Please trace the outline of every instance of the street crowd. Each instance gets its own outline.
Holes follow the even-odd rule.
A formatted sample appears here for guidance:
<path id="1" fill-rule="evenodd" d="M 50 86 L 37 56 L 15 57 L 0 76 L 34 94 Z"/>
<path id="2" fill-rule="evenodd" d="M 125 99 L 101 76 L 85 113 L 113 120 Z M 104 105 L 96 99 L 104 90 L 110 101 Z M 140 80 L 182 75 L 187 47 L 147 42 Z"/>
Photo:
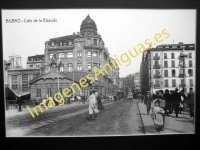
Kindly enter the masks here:
<path id="1" fill-rule="evenodd" d="M 138 102 L 144 102 L 144 103 L 146 106 L 147 111 L 147 115 L 149 115 L 150 114 L 154 122 L 156 129 L 157 133 L 159 133 L 161 131 L 163 131 L 165 119 L 165 116 L 170 116 L 170 114 L 175 113 L 176 117 L 177 118 L 178 118 L 178 114 L 181 114 L 184 109 L 186 109 L 186 107 L 189 107 L 190 114 L 191 115 L 189 116 L 194 118 L 194 92 L 193 88 L 190 88 L 190 92 L 188 94 L 182 90 L 181 89 L 180 93 L 176 87 L 175 91 L 169 91 L 167 88 L 165 91 L 161 90 L 157 93 L 152 93 L 151 95 L 149 91 L 147 91 L 146 95 L 142 95 L 142 93 L 138 93 Z"/>

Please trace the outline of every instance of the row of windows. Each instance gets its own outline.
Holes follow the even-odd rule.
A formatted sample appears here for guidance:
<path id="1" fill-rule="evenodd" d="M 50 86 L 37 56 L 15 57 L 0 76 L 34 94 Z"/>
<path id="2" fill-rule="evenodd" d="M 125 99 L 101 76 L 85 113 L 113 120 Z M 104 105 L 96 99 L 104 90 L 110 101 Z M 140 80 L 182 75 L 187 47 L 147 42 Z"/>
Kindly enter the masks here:
<path id="1" fill-rule="evenodd" d="M 177 79 L 172 79 L 172 87 L 177 87 L 176 80 Z M 164 81 L 164 85 L 165 87 L 169 87 L 169 86 L 168 82 L 169 84 L 168 79 L 167 79 L 165 80 Z M 160 81 L 159 80 L 155 80 L 155 86 L 158 87 L 160 86 Z M 193 85 L 193 79 L 189 79 L 189 86 L 192 87 Z M 184 84 L 184 79 L 180 79 L 181 86 L 182 85 Z"/>
<path id="2" fill-rule="evenodd" d="M 52 42 L 51 45 L 53 48 L 55 45 L 55 43 L 58 47 L 58 45 L 60 46 L 68 46 L 72 44 L 68 41 L 65 41 L 65 43 L 61 41 L 60 40 L 59 44 L 58 43 L 56 44 L 55 42 Z M 93 39 L 93 42 L 96 47 L 97 45 L 97 39 Z M 86 40 L 87 44 L 89 44 L 90 46 L 91 40 Z"/>
<path id="3" fill-rule="evenodd" d="M 65 41 L 65 43 L 61 41 L 61 42 L 58 43 L 60 44 L 56 44 L 58 47 L 58 45 L 61 46 L 68 46 L 72 44 L 68 41 Z M 51 45 L 53 48 L 55 45 L 55 42 L 52 42 Z"/>
<path id="4" fill-rule="evenodd" d="M 168 65 L 168 61 L 164 61 L 164 66 L 165 68 L 170 67 Z M 188 67 L 193 67 L 193 61 L 191 60 L 189 60 L 189 66 Z M 175 61 L 172 60 L 171 63 L 171 67 L 175 67 Z M 156 60 L 154 65 L 156 66 L 159 66 L 159 62 L 157 61 Z M 180 66 L 181 65 L 184 63 L 180 62 Z M 184 66 L 186 67 L 188 66 Z"/>
<path id="5" fill-rule="evenodd" d="M 73 52 L 67 52 L 66 55 L 64 53 L 60 53 L 58 54 L 58 58 L 66 58 L 64 57 L 69 58 L 73 58 Z M 101 53 L 99 53 L 96 51 L 92 52 L 87 52 L 87 57 L 93 57 L 91 56 L 96 57 L 102 58 L 101 57 Z M 77 54 L 78 57 L 81 57 L 82 55 L 81 51 L 78 51 Z M 50 60 L 52 58 L 54 54 L 50 54 Z"/>
<path id="6" fill-rule="evenodd" d="M 167 59 L 168 57 L 167 53 L 164 53 L 164 59 Z M 171 53 L 171 59 L 174 59 L 175 57 L 174 53 Z M 192 58 L 192 53 L 188 53 L 188 57 L 191 58 Z M 155 53 L 155 57 L 158 57 L 158 53 Z M 180 54 L 181 54 L 181 53 L 180 52 Z"/>
<path id="7" fill-rule="evenodd" d="M 22 91 L 24 92 L 28 92 L 28 76 L 29 75 L 25 74 L 23 75 L 22 76 Z M 12 75 L 11 80 L 12 78 L 11 82 L 12 88 L 13 90 L 17 90 L 18 88 L 18 86 L 17 75 Z M 39 74 L 33 74 L 33 78 L 34 78 Z"/>
<path id="8" fill-rule="evenodd" d="M 71 63 L 70 62 L 67 66 L 67 70 L 70 72 L 74 71 L 73 70 L 73 64 Z M 88 71 L 91 71 L 92 69 L 92 63 L 88 63 L 87 68 Z M 82 69 L 82 64 L 80 63 L 78 63 L 77 66 L 78 71 L 81 71 Z M 60 70 L 58 71 L 63 72 L 63 67 L 64 65 L 58 69 Z M 93 67 L 96 66 L 98 67 L 98 64 L 97 63 L 93 63 Z"/>
<path id="9" fill-rule="evenodd" d="M 33 61 L 40 61 L 44 60 L 44 57 L 40 58 L 42 57 L 39 58 L 39 57 L 35 58 L 31 58 L 28 60 Z"/>
<path id="10" fill-rule="evenodd" d="M 193 69 L 188 69 L 188 74 L 189 76 L 193 76 Z M 176 70 L 172 69 L 174 70 L 171 70 L 172 77 L 175 77 L 176 73 Z M 164 70 L 164 77 L 168 77 L 168 70 Z M 159 70 L 155 70 L 155 75 L 160 75 L 160 71 Z M 180 69 L 179 72 L 179 74 L 183 74 L 184 70 L 182 69 Z"/>

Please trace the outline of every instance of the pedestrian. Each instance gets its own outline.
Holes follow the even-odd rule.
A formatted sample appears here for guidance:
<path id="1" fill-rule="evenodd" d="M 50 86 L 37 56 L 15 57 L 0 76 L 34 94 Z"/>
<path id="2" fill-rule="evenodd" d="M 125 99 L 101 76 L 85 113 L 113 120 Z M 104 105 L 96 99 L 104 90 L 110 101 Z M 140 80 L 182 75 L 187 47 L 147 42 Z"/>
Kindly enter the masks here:
<path id="1" fill-rule="evenodd" d="M 163 131 L 164 124 L 163 120 L 163 116 L 162 113 L 163 115 L 165 111 L 159 106 L 160 104 L 160 100 L 154 100 L 153 103 L 152 111 L 151 115 L 153 119 L 156 129 L 157 133 L 160 133 L 160 131 Z"/>
<path id="2" fill-rule="evenodd" d="M 161 109 L 165 110 L 166 102 L 164 98 L 164 91 L 163 90 L 159 90 L 158 95 L 159 96 L 157 96 L 159 100 L 159 104 L 160 108 L 163 108 Z M 163 128 L 160 129 L 163 130 L 164 129 L 165 117 L 165 113 L 160 114 L 162 115 L 163 121 Z"/>
<path id="3" fill-rule="evenodd" d="M 165 107 L 164 111 L 165 109 L 165 113 L 168 117 L 169 116 L 170 106 L 171 105 L 170 100 L 170 96 L 168 88 L 167 90 L 166 88 L 165 93 L 163 96 L 164 96 L 165 103 L 166 102 Z"/>
<path id="4" fill-rule="evenodd" d="M 86 99 L 84 95 L 83 94 L 82 99 L 83 104 L 85 104 L 85 99 Z"/>
<path id="5" fill-rule="evenodd" d="M 39 98 L 36 97 L 36 104 L 37 106 L 40 102 Z"/>
<path id="6" fill-rule="evenodd" d="M 149 110 L 150 112 L 151 106 L 152 98 L 149 91 L 147 91 L 147 93 L 145 97 L 144 103 L 146 106 L 147 111 L 147 115 L 149 115 Z"/>
<path id="7" fill-rule="evenodd" d="M 139 91 L 138 96 L 138 103 L 141 103 L 141 93 Z"/>
<path id="8" fill-rule="evenodd" d="M 99 94 L 99 96 L 97 91 L 97 96 L 98 94 L 97 98 L 98 106 L 98 110 L 105 110 L 105 109 L 102 104 L 101 100 L 102 98 L 101 94 Z"/>
<path id="9" fill-rule="evenodd" d="M 117 97 L 115 93 L 114 96 L 114 102 L 117 102 Z"/>
<path id="10" fill-rule="evenodd" d="M 181 100 L 181 96 L 178 92 L 178 90 L 177 87 L 172 95 L 173 103 L 174 111 L 175 109 L 176 118 L 178 118 L 179 108 Z"/>
<path id="11" fill-rule="evenodd" d="M 97 115 L 95 114 L 99 112 L 98 111 L 95 107 L 96 107 L 95 104 L 96 103 L 95 96 L 95 91 L 91 91 L 93 92 L 90 92 L 90 96 L 88 97 L 89 105 L 89 117 L 85 118 L 90 121 L 95 120 L 95 119 Z"/>
<path id="12" fill-rule="evenodd" d="M 190 110 L 190 117 L 193 117 L 194 119 L 194 93 L 193 88 L 190 88 L 190 91 L 187 96 L 189 108 Z"/>
<path id="13" fill-rule="evenodd" d="M 17 99 L 17 103 L 19 106 L 18 112 L 22 111 L 21 105 L 24 103 L 23 98 L 22 100 L 21 95 L 17 95 L 19 96 L 15 99 Z"/>
<path id="14" fill-rule="evenodd" d="M 181 115 L 181 111 L 185 110 L 184 109 L 184 105 L 186 98 L 185 93 L 184 95 L 184 90 L 181 90 L 180 94 L 181 96 L 181 100 L 179 108 L 179 112 Z"/>
<path id="15" fill-rule="evenodd" d="M 174 110 L 173 105 L 173 100 L 174 102 L 173 97 L 173 95 L 172 97 L 173 92 L 174 91 L 170 90 L 170 96 L 169 94 L 170 98 L 170 104 L 171 102 L 170 107 L 169 114 L 172 114 Z"/>
<path id="16" fill-rule="evenodd" d="M 44 102 L 45 106 L 47 101 L 44 96 L 44 100 L 43 98 L 42 102 L 43 104 Z"/>

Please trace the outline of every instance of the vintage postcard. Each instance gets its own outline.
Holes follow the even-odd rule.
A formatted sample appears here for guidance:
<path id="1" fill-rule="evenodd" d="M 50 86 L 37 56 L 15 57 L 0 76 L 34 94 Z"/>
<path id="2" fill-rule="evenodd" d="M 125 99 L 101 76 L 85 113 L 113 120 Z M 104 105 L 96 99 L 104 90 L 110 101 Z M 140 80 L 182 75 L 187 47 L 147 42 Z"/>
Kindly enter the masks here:
<path id="1" fill-rule="evenodd" d="M 195 134 L 195 115 L 196 69 L 196 9 L 190 9 L 2 9 L 2 23 L 4 90 L 6 137 L 76 137 L 99 136 L 129 136 L 175 134 Z"/>

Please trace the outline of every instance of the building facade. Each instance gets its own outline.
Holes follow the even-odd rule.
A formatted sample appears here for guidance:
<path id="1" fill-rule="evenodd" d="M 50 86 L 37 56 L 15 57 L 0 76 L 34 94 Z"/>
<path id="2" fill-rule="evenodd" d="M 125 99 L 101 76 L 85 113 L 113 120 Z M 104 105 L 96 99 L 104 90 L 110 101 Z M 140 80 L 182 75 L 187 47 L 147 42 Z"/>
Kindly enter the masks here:
<path id="1" fill-rule="evenodd" d="M 44 79 L 45 74 L 51 74 L 54 82 L 49 83 L 47 82 L 42 83 L 45 85 L 52 84 L 56 84 L 62 81 L 56 81 L 59 77 L 53 72 L 57 72 L 58 75 L 63 76 L 60 74 L 73 74 L 67 80 L 66 82 L 70 81 L 72 85 L 74 80 L 74 76 L 80 77 L 84 77 L 83 72 L 85 75 L 90 74 L 94 75 L 93 68 L 95 66 L 100 69 L 102 68 L 104 64 L 109 64 L 113 68 L 107 70 L 108 74 L 104 76 L 99 76 L 98 80 L 95 80 L 91 87 L 85 88 L 75 94 L 80 95 L 81 93 L 85 93 L 85 95 L 89 95 L 89 91 L 93 89 L 99 91 L 102 95 L 111 94 L 115 93 L 118 89 L 119 72 L 119 68 L 114 68 L 110 61 L 111 58 L 107 48 L 105 47 L 104 42 L 101 36 L 97 33 L 97 29 L 96 24 L 88 15 L 82 22 L 80 29 L 80 32 L 74 33 L 71 35 L 61 37 L 53 38 L 45 42 L 44 59 L 44 75 L 40 79 L 31 81 L 31 86 L 33 90 L 33 95 L 42 95 L 40 94 L 34 94 L 37 90 L 36 88 L 40 88 L 42 90 L 39 85 L 37 86 L 33 86 L 39 82 Z M 51 60 L 55 60 L 57 63 L 53 64 Z M 52 96 L 57 89 L 53 89 Z M 62 88 L 66 86 L 62 80 L 63 85 Z"/>
<path id="2" fill-rule="evenodd" d="M 133 78 L 134 82 L 133 85 L 134 83 L 134 91 L 136 92 L 137 91 L 141 91 L 140 82 L 140 72 L 137 72 L 133 74 Z"/>
<path id="3" fill-rule="evenodd" d="M 28 69 L 22 68 L 21 63 L 21 57 L 17 55 L 18 56 L 10 56 L 8 61 L 4 61 L 4 67 L 5 65 L 4 72 L 4 80 L 5 88 L 7 88 L 7 87 L 11 90 L 16 94 L 25 95 L 29 93 L 30 93 L 30 85 L 29 83 L 32 79 L 41 74 L 41 72 L 40 68 L 26 68 Z"/>
<path id="4" fill-rule="evenodd" d="M 29 56 L 27 59 L 27 68 L 43 68 L 44 66 L 45 61 L 45 57 L 44 54 L 42 55 Z"/>
<path id="5" fill-rule="evenodd" d="M 142 61 L 141 66 L 141 88 L 144 93 L 147 90 L 152 90 L 150 91 L 155 92 L 161 89 L 164 90 L 166 89 L 171 90 L 175 90 L 173 89 L 177 88 L 180 90 L 184 89 L 188 92 L 190 87 L 196 88 L 195 87 L 195 45 L 193 44 L 186 44 L 181 43 L 177 44 L 174 44 L 160 45 L 155 48 L 148 49 L 147 51 L 143 53 Z M 184 60 L 185 65 L 181 64 L 184 62 L 179 58 L 183 55 L 183 51 L 187 56 Z"/>

